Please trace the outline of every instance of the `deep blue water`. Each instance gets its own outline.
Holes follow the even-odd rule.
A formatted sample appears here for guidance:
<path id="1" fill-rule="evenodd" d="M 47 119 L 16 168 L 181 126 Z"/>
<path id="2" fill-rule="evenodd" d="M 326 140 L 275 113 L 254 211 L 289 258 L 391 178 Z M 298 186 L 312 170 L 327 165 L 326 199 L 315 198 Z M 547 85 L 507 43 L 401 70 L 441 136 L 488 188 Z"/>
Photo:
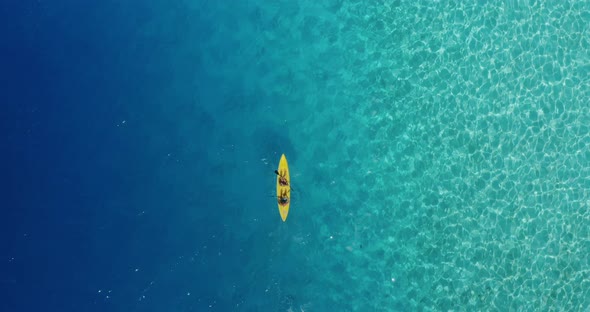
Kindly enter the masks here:
<path id="1" fill-rule="evenodd" d="M 586 1 L 511 3 L 443 1 L 251 1 L 234 3 L 209 1 L 7 1 L 0 4 L 0 171 L 3 175 L 0 191 L 0 311 L 537 311 L 588 311 L 590 304 L 589 242 L 590 170 L 590 87 L 590 4 Z M 294 191 L 288 221 L 281 222 L 274 197 L 275 170 L 282 152 L 288 157 Z"/>
<path id="2" fill-rule="evenodd" d="M 174 17 L 156 23 L 154 33 L 145 35 L 143 28 L 167 9 L 179 19 L 195 17 L 162 3 L 150 5 L 140 1 L 125 3 L 118 1 L 87 2 L 61 1 L 52 3 L 11 1 L 2 5 L 2 81 L 2 171 L 5 177 L 2 189 L 2 259 L 0 283 L 2 298 L 0 306 L 1 311 L 156 311 L 175 310 L 198 311 L 216 300 L 220 310 L 228 308 L 233 298 L 221 298 L 217 292 L 229 283 L 228 274 L 240 271 L 239 249 L 226 228 L 233 223 L 225 221 L 238 213 L 223 188 L 236 168 L 210 162 L 209 149 L 217 143 L 211 134 L 221 131 L 219 120 L 204 108 L 224 105 L 220 99 L 210 99 L 208 93 L 217 93 L 219 85 L 201 71 L 198 50 L 187 60 L 175 58 L 174 49 L 182 33 L 158 34 L 159 27 L 183 30 Z M 191 39 L 199 42 L 201 33 L 197 15 Z M 220 263 L 218 253 L 222 250 L 227 260 Z M 184 127 L 179 130 L 178 119 L 186 120 Z M 227 93 L 236 93 L 229 85 Z"/>

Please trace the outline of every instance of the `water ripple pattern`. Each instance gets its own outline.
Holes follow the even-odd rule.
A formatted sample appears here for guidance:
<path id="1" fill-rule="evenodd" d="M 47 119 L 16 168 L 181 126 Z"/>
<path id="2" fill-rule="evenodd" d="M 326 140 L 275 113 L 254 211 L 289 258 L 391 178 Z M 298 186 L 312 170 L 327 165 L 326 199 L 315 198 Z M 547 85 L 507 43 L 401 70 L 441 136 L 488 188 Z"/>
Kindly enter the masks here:
<path id="1" fill-rule="evenodd" d="M 297 122 L 298 130 L 291 133 L 296 146 L 305 146 L 292 170 L 300 183 L 308 186 L 304 208 L 293 208 L 292 223 L 307 213 L 310 223 L 294 241 L 307 266 L 300 271 L 310 280 L 283 284 L 283 292 L 300 286 L 308 293 L 297 293 L 310 310 L 358 311 L 582 311 L 590 306 L 590 168 L 588 164 L 590 157 L 590 3 L 586 1 L 331 1 L 321 4 L 280 1 L 270 8 L 258 9 L 257 16 L 269 16 L 273 33 L 257 24 L 264 36 L 259 44 L 270 47 L 261 67 L 276 66 L 277 71 L 262 77 L 269 92 L 304 109 L 286 122 Z"/>

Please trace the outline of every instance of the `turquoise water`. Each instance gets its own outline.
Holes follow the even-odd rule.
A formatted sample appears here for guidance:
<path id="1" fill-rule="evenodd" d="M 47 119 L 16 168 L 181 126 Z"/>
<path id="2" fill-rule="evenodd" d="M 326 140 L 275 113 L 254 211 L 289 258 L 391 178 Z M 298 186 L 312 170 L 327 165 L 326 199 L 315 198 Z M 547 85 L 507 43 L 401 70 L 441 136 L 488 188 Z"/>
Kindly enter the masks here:
<path id="1" fill-rule="evenodd" d="M 293 182 L 306 191 L 293 205 L 287 224 L 278 224 L 270 235 L 274 238 L 269 270 L 281 277 L 269 286 L 269 293 L 297 295 L 287 308 L 296 311 L 513 311 L 554 310 L 582 311 L 590 306 L 589 174 L 590 72 L 589 2 L 520 2 L 374 1 L 282 2 L 249 6 L 236 37 L 253 39 L 243 49 L 253 57 L 246 71 L 236 71 L 233 75 L 253 74 L 257 86 L 286 105 L 269 105 L 268 119 L 286 128 L 298 154 L 292 165 Z M 263 47 L 266 52 L 261 56 L 255 53 Z"/>
<path id="2" fill-rule="evenodd" d="M 75 2 L 14 4 L 0 12 L 17 20 L 2 19 L 11 58 L 1 58 L 9 74 L 2 74 L 4 103 L 16 103 L 13 114 L 1 114 L 8 149 L 1 164 L 12 182 L 3 196 L 9 211 L 2 220 L 10 239 L 2 256 L 0 288 L 7 298 L 0 306 L 4 310 L 121 311 L 590 311 L 590 1 L 287 1 L 155 1 L 135 3 L 105 0 L 88 7 Z M 288 222 L 281 222 L 274 195 L 276 167 L 282 152 L 288 157 L 294 190 Z"/>

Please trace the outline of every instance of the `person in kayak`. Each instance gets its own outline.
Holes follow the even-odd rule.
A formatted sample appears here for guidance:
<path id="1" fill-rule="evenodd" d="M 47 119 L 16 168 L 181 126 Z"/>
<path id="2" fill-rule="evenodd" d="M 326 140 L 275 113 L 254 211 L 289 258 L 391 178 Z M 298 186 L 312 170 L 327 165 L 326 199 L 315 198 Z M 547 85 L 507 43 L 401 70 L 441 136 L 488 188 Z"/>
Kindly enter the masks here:
<path id="1" fill-rule="evenodd" d="M 288 190 L 283 190 L 278 198 L 278 204 L 282 206 L 284 206 L 288 204 L 289 203 L 289 199 L 287 195 Z"/>
<path id="2" fill-rule="evenodd" d="M 285 173 L 281 174 L 276 170 L 275 171 L 275 175 L 276 173 L 279 177 L 279 185 L 282 186 L 288 186 L 289 184 L 288 180 L 285 178 L 284 174 Z"/>

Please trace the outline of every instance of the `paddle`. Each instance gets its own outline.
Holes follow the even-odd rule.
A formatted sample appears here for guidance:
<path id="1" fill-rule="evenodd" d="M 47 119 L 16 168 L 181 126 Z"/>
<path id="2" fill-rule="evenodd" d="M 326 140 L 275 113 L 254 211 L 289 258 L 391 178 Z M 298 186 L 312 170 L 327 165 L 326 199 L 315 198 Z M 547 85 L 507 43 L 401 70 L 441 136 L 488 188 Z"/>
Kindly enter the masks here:
<path id="1" fill-rule="evenodd" d="M 281 176 L 279 172 L 277 171 L 279 170 L 275 170 L 274 172 L 276 175 L 280 177 Z M 290 190 L 296 191 L 290 186 L 290 182 L 289 185 Z"/>

